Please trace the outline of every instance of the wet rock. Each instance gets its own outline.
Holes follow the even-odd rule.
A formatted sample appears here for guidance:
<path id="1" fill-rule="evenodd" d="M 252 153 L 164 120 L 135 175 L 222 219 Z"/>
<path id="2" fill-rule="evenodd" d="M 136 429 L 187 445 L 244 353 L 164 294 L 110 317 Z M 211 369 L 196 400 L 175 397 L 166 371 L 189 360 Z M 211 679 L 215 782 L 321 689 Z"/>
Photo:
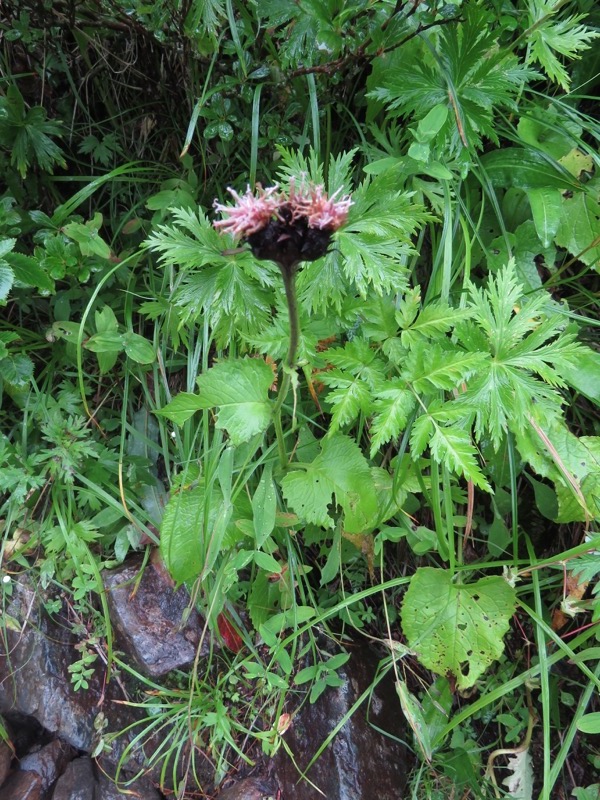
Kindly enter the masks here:
<path id="1" fill-rule="evenodd" d="M 45 800 L 46 794 L 43 788 L 41 778 L 37 773 L 31 772 L 23 772 L 19 771 L 12 774 L 4 784 L 0 790 L 0 800 Z"/>
<path id="2" fill-rule="evenodd" d="M 97 786 L 94 800 L 126 800 L 126 798 L 140 798 L 144 800 L 161 800 L 161 795 L 148 779 L 142 778 L 126 784 L 120 784 L 123 792 L 119 791 L 119 787 L 103 772 L 99 772 L 97 780 Z"/>
<path id="3" fill-rule="evenodd" d="M 39 775 L 44 789 L 47 790 L 53 785 L 66 766 L 69 761 L 75 754 L 72 749 L 58 738 L 34 752 L 29 754 L 21 759 L 19 766 L 20 771 L 27 772 L 33 772 Z"/>
<path id="4" fill-rule="evenodd" d="M 314 705 L 304 704 L 284 737 L 294 756 L 297 768 L 282 747 L 275 757 L 275 769 L 284 800 L 364 800 L 402 800 L 405 796 L 407 767 L 406 746 L 379 733 L 372 725 L 400 739 L 405 739 L 407 734 L 392 681 L 382 681 L 375 688 L 369 702 L 367 698 L 344 724 L 339 732 L 308 771 L 307 776 L 320 792 L 300 777 L 298 769 L 304 771 L 329 734 L 348 713 L 358 698 L 371 684 L 375 675 L 377 662 L 366 648 L 356 648 L 349 662 L 338 673 L 345 683 L 340 688 L 328 688 Z"/>
<path id="5" fill-rule="evenodd" d="M 183 626 L 182 622 L 190 604 L 189 594 L 183 586 L 176 590 L 167 572 L 158 559 L 154 559 L 145 568 L 137 589 L 134 594 L 135 584 L 141 565 L 139 560 L 103 573 L 113 624 L 118 634 L 119 645 L 139 666 L 144 673 L 151 677 L 159 677 L 174 669 L 186 667 L 194 662 L 203 627 L 202 619 L 193 609 Z M 208 641 L 203 644 L 203 655 L 208 653 L 210 649 Z"/>
<path id="6" fill-rule="evenodd" d="M 41 611 L 35 590 L 23 579 L 14 585 L 13 596 L 7 610 L 8 614 L 22 625 L 22 630 L 17 632 L 11 629 L 7 631 L 8 655 L 0 649 L 0 712 L 33 716 L 49 733 L 59 733 L 65 741 L 76 749 L 89 750 L 92 740 L 93 720 L 97 712 L 94 703 L 97 699 L 93 693 L 80 693 L 76 695 L 72 692 L 68 667 L 78 656 L 73 648 L 74 641 L 68 630 L 52 624 Z"/>
<path id="7" fill-rule="evenodd" d="M 271 783 L 264 779 L 252 778 L 247 778 L 226 789 L 217 796 L 217 800 L 269 800 L 276 798 L 276 787 Z"/>
<path id="8" fill-rule="evenodd" d="M 74 760 L 68 765 L 65 771 L 58 781 L 52 795 L 52 800 L 95 800 L 95 791 L 96 783 L 94 777 L 92 762 L 88 757 L 82 757 Z"/>

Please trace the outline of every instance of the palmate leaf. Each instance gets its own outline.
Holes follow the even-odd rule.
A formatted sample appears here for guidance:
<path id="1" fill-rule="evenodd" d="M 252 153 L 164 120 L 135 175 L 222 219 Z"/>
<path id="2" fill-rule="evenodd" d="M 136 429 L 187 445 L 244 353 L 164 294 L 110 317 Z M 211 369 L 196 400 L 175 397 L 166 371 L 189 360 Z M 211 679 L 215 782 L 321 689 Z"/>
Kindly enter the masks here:
<path id="1" fill-rule="evenodd" d="M 487 357 L 483 352 L 466 352 L 455 347 L 429 343 L 424 339 L 420 339 L 411 349 L 402 372 L 402 377 L 413 386 L 414 390 L 419 393 L 431 393 L 438 389 L 449 390 L 457 388 L 471 375 L 479 370 Z"/>
<path id="2" fill-rule="evenodd" d="M 505 108 L 516 109 L 515 97 L 521 88 L 537 73 L 520 64 L 516 56 L 503 54 L 501 58 L 496 54 L 497 32 L 491 28 L 489 18 L 484 9 L 473 3 L 463 7 L 466 19 L 452 26 L 448 25 L 441 29 L 439 46 L 435 58 L 424 43 L 417 40 L 402 48 L 396 57 L 390 59 L 387 53 L 379 75 L 375 70 L 376 87 L 368 95 L 385 103 L 389 110 L 423 119 L 436 105 L 448 105 L 449 94 L 452 99 L 451 112 L 439 135 L 442 140 L 445 136 L 450 152 L 460 150 L 466 141 L 470 147 L 481 148 L 483 136 L 498 141 L 493 122 L 495 109 Z"/>
<path id="3" fill-rule="evenodd" d="M 227 243 L 234 245 L 233 238 L 228 240 L 215 231 L 204 214 L 184 208 L 173 209 L 174 225 L 158 225 L 156 230 L 146 241 L 146 247 L 160 254 L 161 263 L 179 266 L 182 272 L 180 283 L 174 294 L 174 302 L 181 310 L 179 314 L 182 322 L 191 322 L 206 314 L 219 346 L 227 346 L 234 338 L 260 330 L 270 318 L 274 298 L 272 289 L 278 279 L 275 268 L 267 262 L 257 261 L 250 252 L 232 253 L 227 250 Z"/>
<path id="4" fill-rule="evenodd" d="M 488 433 L 498 448 L 509 425 L 517 427 L 526 425 L 532 398 L 551 416 L 559 412 L 563 398 L 551 387 L 566 385 L 560 370 L 567 365 L 575 365 L 580 354 L 587 350 L 574 341 L 574 333 L 565 333 L 563 318 L 556 314 L 545 293 L 541 291 L 528 301 L 522 299 L 522 288 L 516 280 L 514 262 L 510 261 L 496 276 L 491 278 L 485 291 L 470 286 L 470 304 L 474 314 L 473 321 L 457 326 L 456 333 L 459 340 L 470 352 L 480 352 L 489 347 L 489 357 L 477 368 L 477 374 L 467 382 L 467 390 L 453 402 L 457 407 L 475 415 L 475 431 L 479 439 Z"/>
<path id="5" fill-rule="evenodd" d="M 360 413 L 367 413 L 371 410 L 372 388 L 385 379 L 385 364 L 365 340 L 356 339 L 346 343 L 345 348 L 332 348 L 327 352 L 328 362 L 340 368 L 321 373 L 320 380 L 326 385 L 334 389 L 327 394 L 327 402 L 331 404 L 333 412 L 330 427 L 332 433 L 355 420 Z"/>
<path id="6" fill-rule="evenodd" d="M 400 312 L 398 321 L 402 329 L 401 338 L 402 344 L 408 347 L 423 338 L 434 338 L 438 335 L 447 332 L 459 322 L 468 319 L 472 313 L 469 309 L 461 309 L 453 308 L 444 302 L 433 302 L 428 305 L 419 313 L 417 317 L 404 325 Z"/>
<path id="7" fill-rule="evenodd" d="M 527 5 L 529 16 L 529 61 L 539 63 L 550 79 L 558 83 L 565 91 L 569 91 L 570 79 L 567 71 L 558 58 L 557 53 L 569 59 L 581 58 L 581 52 L 589 49 L 592 41 L 598 37 L 600 33 L 580 23 L 587 15 L 580 14 L 567 17 L 558 21 L 555 16 L 562 5 L 554 0 L 528 0 Z"/>

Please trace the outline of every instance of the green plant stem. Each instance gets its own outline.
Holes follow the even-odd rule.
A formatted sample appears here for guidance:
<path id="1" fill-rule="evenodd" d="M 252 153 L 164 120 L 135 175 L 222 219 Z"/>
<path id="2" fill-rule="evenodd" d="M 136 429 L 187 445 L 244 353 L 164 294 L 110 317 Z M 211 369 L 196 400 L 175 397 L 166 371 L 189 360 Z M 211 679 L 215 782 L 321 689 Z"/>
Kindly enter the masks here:
<path id="1" fill-rule="evenodd" d="M 273 412 L 280 462 L 283 469 L 287 468 L 288 460 L 283 431 L 281 411 L 284 401 L 289 391 L 293 371 L 296 365 L 296 361 L 300 332 L 295 282 L 296 268 L 279 265 L 283 279 L 289 318 L 290 334 L 288 354 L 284 363 L 282 380 Z"/>

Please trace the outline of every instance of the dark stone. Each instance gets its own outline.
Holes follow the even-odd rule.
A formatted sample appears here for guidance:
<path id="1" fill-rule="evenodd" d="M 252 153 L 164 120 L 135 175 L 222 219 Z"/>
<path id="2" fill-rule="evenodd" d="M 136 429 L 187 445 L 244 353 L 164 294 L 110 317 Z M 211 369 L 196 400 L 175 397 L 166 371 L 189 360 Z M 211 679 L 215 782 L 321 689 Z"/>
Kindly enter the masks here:
<path id="1" fill-rule="evenodd" d="M 190 605 L 190 596 L 183 585 L 177 591 L 164 566 L 155 558 L 145 569 L 136 591 L 134 586 L 141 564 L 137 560 L 112 571 L 105 571 L 103 575 L 113 624 L 118 634 L 119 645 L 139 666 L 144 673 L 151 677 L 159 677 L 174 669 L 186 667 L 194 663 L 204 624 L 197 612 L 193 608 L 184 626 L 181 622 Z M 208 654 L 210 650 L 209 641 L 204 641 L 202 655 Z"/>
<path id="2" fill-rule="evenodd" d="M 17 771 L 12 774 L 0 789 L 0 800 L 44 800 L 45 794 L 40 776 L 33 772 L 25 772 Z"/>
<path id="3" fill-rule="evenodd" d="M 372 684 L 376 671 L 376 660 L 366 648 L 355 648 L 350 660 L 338 673 L 345 683 L 340 688 L 328 688 L 313 705 L 306 703 L 293 719 L 290 727 L 284 736 L 296 762 L 296 768 L 282 746 L 275 757 L 275 770 L 282 792 L 283 800 L 324 800 L 402 800 L 405 796 L 407 765 L 406 749 L 404 745 L 378 732 L 372 725 L 400 739 L 406 739 L 407 732 L 392 681 L 384 679 L 375 688 L 370 699 L 366 699 L 344 724 L 333 740 L 319 756 L 306 775 L 320 792 L 300 777 L 298 769 L 305 771 L 310 761 L 336 726 L 348 713 L 361 694 Z"/>
<path id="4" fill-rule="evenodd" d="M 269 800 L 276 797 L 276 787 L 264 779 L 252 778 L 247 778 L 226 789 L 217 796 L 217 800 Z"/>
<path id="5" fill-rule="evenodd" d="M 14 748 L 15 753 L 19 759 L 24 756 L 34 748 L 45 745 L 52 740 L 52 735 L 46 730 L 42 726 L 35 717 L 16 711 L 8 711 L 3 708 L 5 721 L 9 722 L 11 742 Z M 5 677 L 0 671 L 0 675 L 3 679 Z M 0 698 L 2 690 L 0 685 Z"/>
<path id="6" fill-rule="evenodd" d="M 88 757 L 81 757 L 70 762 L 62 776 L 59 779 L 52 795 L 52 800 L 95 800 L 95 795 L 96 783 L 94 777 L 92 762 Z"/>
<path id="7" fill-rule="evenodd" d="M 53 785 L 63 771 L 70 760 L 75 754 L 72 748 L 71 748 L 59 739 L 55 739 L 50 743 L 40 748 L 37 752 L 33 752 L 21 759 L 19 766 L 20 771 L 29 772 L 33 772 L 39 775 L 42 781 L 43 788 L 47 790 Z"/>

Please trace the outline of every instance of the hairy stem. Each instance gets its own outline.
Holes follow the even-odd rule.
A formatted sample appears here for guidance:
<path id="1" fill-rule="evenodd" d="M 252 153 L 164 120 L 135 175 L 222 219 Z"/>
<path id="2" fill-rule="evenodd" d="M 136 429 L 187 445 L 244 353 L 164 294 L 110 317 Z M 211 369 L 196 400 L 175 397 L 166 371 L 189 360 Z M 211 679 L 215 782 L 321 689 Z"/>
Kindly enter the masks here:
<path id="1" fill-rule="evenodd" d="M 290 329 L 289 349 L 284 365 L 282 380 L 275 405 L 273 410 L 279 455 L 282 468 L 287 468 L 288 460 L 283 433 L 281 413 L 283 403 L 289 391 L 293 371 L 295 367 L 300 333 L 295 281 L 296 265 L 286 266 L 279 264 L 283 280 L 288 309 Z"/>

